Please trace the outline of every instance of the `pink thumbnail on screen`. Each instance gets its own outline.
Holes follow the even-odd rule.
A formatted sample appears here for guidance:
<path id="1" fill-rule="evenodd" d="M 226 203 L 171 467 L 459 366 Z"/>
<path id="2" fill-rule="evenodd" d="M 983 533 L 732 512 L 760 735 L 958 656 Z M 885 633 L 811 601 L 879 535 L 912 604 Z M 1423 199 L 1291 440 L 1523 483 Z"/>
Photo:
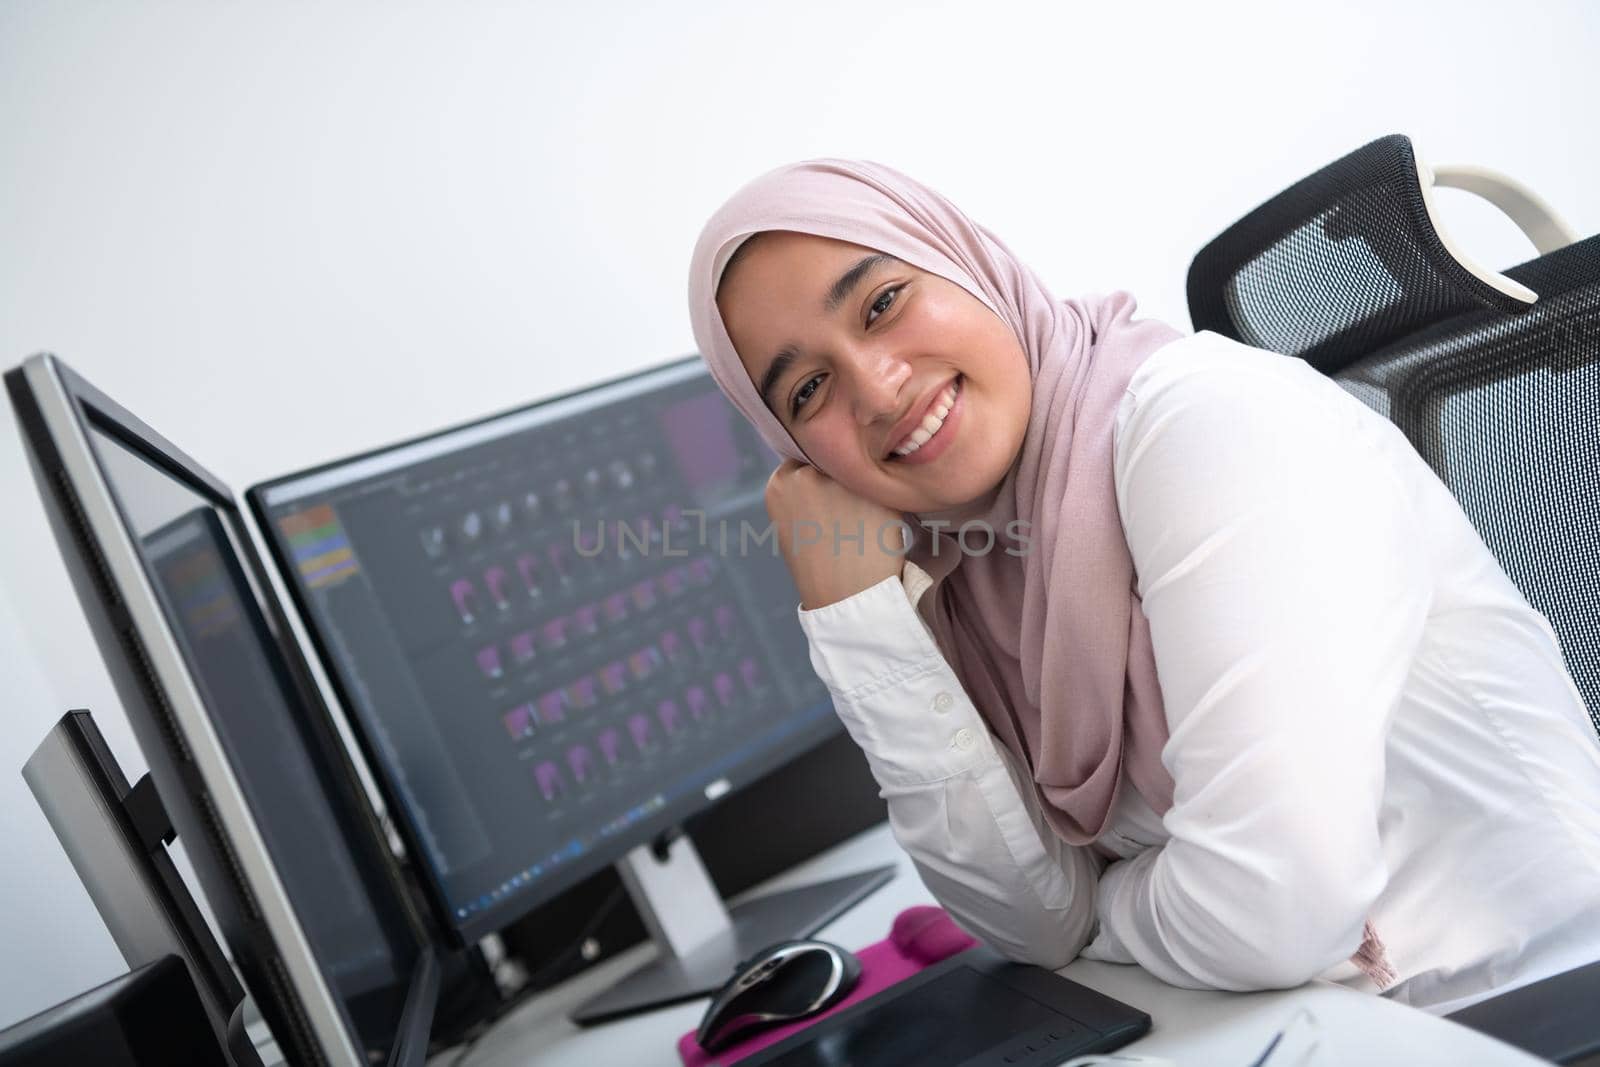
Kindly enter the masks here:
<path id="1" fill-rule="evenodd" d="M 692 584 L 703 585 L 710 583 L 714 568 L 713 560 L 709 557 L 703 556 L 690 561 L 686 566 L 688 572 L 687 577 Z"/>
<path id="2" fill-rule="evenodd" d="M 608 765 L 615 766 L 621 761 L 621 735 L 615 728 L 609 728 L 598 734 L 597 743 Z"/>
<path id="3" fill-rule="evenodd" d="M 635 714 L 628 719 L 628 729 L 636 748 L 642 752 L 647 752 L 651 744 L 653 731 L 649 718 L 642 714 Z"/>
<path id="4" fill-rule="evenodd" d="M 539 714 L 540 721 L 547 725 L 562 722 L 565 718 L 565 697 L 563 691 L 557 690 L 543 694 L 538 700 Z"/>
<path id="5" fill-rule="evenodd" d="M 594 679 L 590 676 L 585 676 L 566 686 L 566 692 L 569 704 L 575 708 L 587 708 L 595 705 L 598 701 Z"/>
<path id="6" fill-rule="evenodd" d="M 643 611 L 653 606 L 656 601 L 656 595 L 653 582 L 645 580 L 637 583 L 631 588 L 631 594 L 636 608 Z"/>
<path id="7" fill-rule="evenodd" d="M 487 677 L 493 679 L 501 678 L 503 671 L 497 646 L 489 645 L 479 650 L 476 655 L 476 662 L 481 672 Z"/>
<path id="8" fill-rule="evenodd" d="M 622 691 L 626 687 L 625 664 L 620 661 L 615 661 L 602 667 L 600 672 L 601 684 L 608 695 L 614 695 Z"/>
<path id="9" fill-rule="evenodd" d="M 517 570 L 527 592 L 531 596 L 537 596 L 540 591 L 538 576 L 538 565 L 533 556 L 528 554 L 519 555 L 516 561 Z"/>
<path id="10" fill-rule="evenodd" d="M 657 581 L 662 592 L 669 597 L 677 596 L 683 592 L 684 586 L 682 575 L 678 569 L 674 568 L 658 576 Z"/>
<path id="11" fill-rule="evenodd" d="M 627 618 L 628 614 L 627 601 L 627 595 L 623 593 L 616 593 L 605 598 L 604 605 L 604 612 L 606 620 L 611 623 L 619 622 Z"/>
<path id="12" fill-rule="evenodd" d="M 667 734 L 672 735 L 676 733 L 681 724 L 681 714 L 675 702 L 671 700 L 665 700 L 658 705 L 657 716 Z"/>
<path id="13" fill-rule="evenodd" d="M 583 786 L 593 774 L 593 758 L 589 750 L 585 746 L 577 745 L 568 750 L 566 757 L 569 768 L 576 783 Z"/>
<path id="14" fill-rule="evenodd" d="M 511 738 L 518 740 L 533 736 L 535 731 L 533 719 L 534 710 L 531 704 L 524 704 L 512 709 L 504 714 L 503 721 L 506 729 Z"/>
<path id="15" fill-rule="evenodd" d="M 566 641 L 567 618 L 563 616 L 547 621 L 542 628 L 543 639 L 547 648 L 555 649 L 564 646 Z"/>
<path id="16" fill-rule="evenodd" d="M 680 662 L 683 654 L 682 640 L 675 631 L 669 630 L 663 633 L 658 640 L 659 646 L 670 662 Z"/>
<path id="17" fill-rule="evenodd" d="M 568 580 L 570 576 L 568 565 L 566 547 L 560 544 L 552 544 L 547 547 L 547 557 L 553 569 L 562 581 Z"/>
<path id="18" fill-rule="evenodd" d="M 628 664 L 630 672 L 636 680 L 642 680 L 647 678 L 661 667 L 662 657 L 660 650 L 653 646 L 647 646 L 630 654 Z"/>
<path id="19" fill-rule="evenodd" d="M 719 703 L 724 707 L 728 707 L 733 703 L 735 688 L 732 678 L 726 673 L 719 673 L 714 676 L 713 685 Z"/>
<path id="20" fill-rule="evenodd" d="M 760 670 L 754 658 L 744 658 L 739 665 L 739 670 L 743 683 L 750 692 L 756 692 L 760 687 Z"/>
<path id="21" fill-rule="evenodd" d="M 588 604 L 577 608 L 572 615 L 576 628 L 583 634 L 592 635 L 598 632 L 599 628 L 598 610 L 596 605 Z"/>
<path id="22" fill-rule="evenodd" d="M 705 689 L 700 686 L 695 686 L 686 691 L 685 698 L 693 718 L 697 720 L 704 718 L 709 708 L 708 698 Z"/>
<path id="23" fill-rule="evenodd" d="M 475 621 L 476 593 L 475 588 L 470 580 L 464 578 L 454 581 L 450 587 L 450 595 L 463 622 L 469 625 Z"/>
<path id="24" fill-rule="evenodd" d="M 512 637 L 509 644 L 513 659 L 519 664 L 531 661 L 535 656 L 536 649 L 535 634 L 531 631 L 525 631 Z"/>
<path id="25" fill-rule="evenodd" d="M 718 392 L 709 389 L 706 393 L 675 402 L 660 413 L 661 428 L 672 449 L 683 477 L 698 497 L 725 485 L 737 477 L 741 452 L 733 433 L 731 408 Z"/>
<path id="26" fill-rule="evenodd" d="M 698 650 L 705 651 L 709 646 L 709 634 L 707 624 L 703 618 L 697 616 L 689 620 L 687 627 L 691 640 Z"/>
<path id="27" fill-rule="evenodd" d="M 502 567 L 494 566 L 484 572 L 484 583 L 496 605 L 502 611 L 510 609 L 510 604 L 507 573 Z"/>
<path id="28" fill-rule="evenodd" d="M 535 769 L 535 775 L 538 786 L 545 799 L 549 801 L 555 800 L 560 793 L 564 791 L 564 783 L 559 768 L 552 762 L 547 761 L 539 764 Z"/>
<path id="29" fill-rule="evenodd" d="M 723 604 L 716 608 L 714 614 L 715 625 L 720 635 L 726 639 L 731 639 L 735 635 L 736 615 L 731 605 Z"/>

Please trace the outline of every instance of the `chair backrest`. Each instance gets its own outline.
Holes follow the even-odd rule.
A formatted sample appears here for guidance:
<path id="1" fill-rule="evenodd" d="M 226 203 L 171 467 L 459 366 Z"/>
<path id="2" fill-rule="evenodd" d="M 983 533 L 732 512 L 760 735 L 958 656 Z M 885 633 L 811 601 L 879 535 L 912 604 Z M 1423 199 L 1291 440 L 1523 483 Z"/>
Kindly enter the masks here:
<path id="1" fill-rule="evenodd" d="M 1376 140 L 1287 189 L 1226 230 L 1195 257 L 1187 282 L 1193 326 L 1306 360 L 1397 424 L 1456 497 L 1503 568 L 1533 606 L 1550 620 L 1596 729 L 1600 733 L 1600 234 L 1569 245 L 1503 272 L 1539 296 L 1532 306 L 1488 284 L 1447 250 L 1426 208 L 1410 140 L 1397 135 Z"/>

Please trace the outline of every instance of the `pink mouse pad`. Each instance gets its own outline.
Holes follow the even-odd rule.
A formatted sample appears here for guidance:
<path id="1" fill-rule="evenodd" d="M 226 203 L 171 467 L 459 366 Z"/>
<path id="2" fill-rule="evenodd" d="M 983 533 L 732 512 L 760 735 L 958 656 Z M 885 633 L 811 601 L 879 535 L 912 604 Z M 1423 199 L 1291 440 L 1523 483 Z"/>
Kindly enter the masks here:
<path id="1" fill-rule="evenodd" d="M 862 968 L 860 979 L 850 993 L 831 1008 L 800 1020 L 769 1029 L 714 1054 L 706 1052 L 697 1042 L 694 1030 L 682 1035 L 677 1045 L 685 1067 L 726 1067 L 886 989 L 929 966 L 976 945 L 976 941 L 958 927 L 944 910 L 931 906 L 916 906 L 902 911 L 893 922 L 889 937 L 856 952 Z"/>

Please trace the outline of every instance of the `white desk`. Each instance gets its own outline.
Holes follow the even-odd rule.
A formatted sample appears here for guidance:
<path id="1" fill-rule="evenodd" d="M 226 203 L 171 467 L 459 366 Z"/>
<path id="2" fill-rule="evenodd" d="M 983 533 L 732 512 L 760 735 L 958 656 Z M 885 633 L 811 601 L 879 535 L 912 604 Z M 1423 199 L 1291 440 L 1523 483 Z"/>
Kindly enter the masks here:
<path id="1" fill-rule="evenodd" d="M 1141 969 L 1078 960 L 1059 973 L 1147 1012 L 1154 1021 L 1151 1033 L 1124 1050 L 1173 1059 L 1182 1067 L 1248 1067 L 1299 1007 L 1307 1007 L 1321 1023 L 1324 1037 L 1317 1064 L 1507 1067 L 1545 1062 L 1435 1016 L 1330 983 L 1315 982 L 1294 990 L 1246 994 L 1193 991 L 1167 986 Z M 697 1025 L 708 1001 L 704 999 L 586 1029 L 575 1026 L 565 1017 L 574 1007 L 649 958 L 655 949 L 645 944 L 528 1002 L 484 1036 L 464 1061 L 464 1067 L 641 1067 L 678 1065 L 677 1038 Z M 914 904 L 935 903 L 883 824 L 752 890 L 751 895 L 893 862 L 899 863 L 900 875 L 822 930 L 818 936 L 850 948 L 860 948 L 887 936 L 894 915 Z M 430 1061 L 430 1065 L 449 1065 L 456 1053 L 446 1051 Z"/>

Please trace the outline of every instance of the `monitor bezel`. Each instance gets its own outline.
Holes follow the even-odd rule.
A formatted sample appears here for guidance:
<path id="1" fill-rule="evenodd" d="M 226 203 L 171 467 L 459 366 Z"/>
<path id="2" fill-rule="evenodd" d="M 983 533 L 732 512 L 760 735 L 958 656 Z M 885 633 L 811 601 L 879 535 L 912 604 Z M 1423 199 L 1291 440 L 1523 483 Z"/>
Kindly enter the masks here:
<path id="1" fill-rule="evenodd" d="M 266 576 L 233 493 L 187 454 L 47 352 L 5 373 L 6 383 L 53 532 L 104 661 L 154 779 L 240 971 L 281 1048 L 304 1062 L 366 1066 L 354 1025 L 326 980 L 265 846 L 262 835 L 121 516 L 122 510 L 88 438 L 91 426 L 132 450 L 216 508 L 266 624 L 273 634 L 294 698 L 301 700 L 316 756 L 329 760 L 345 797 L 334 797 L 370 831 L 364 840 L 351 842 L 389 885 L 417 951 L 389 1064 L 422 1064 L 441 974 L 437 952 L 412 905 L 375 817 L 360 793 L 356 772 L 304 670 L 282 639 L 287 623 L 275 598 L 262 595 Z"/>
<path id="2" fill-rule="evenodd" d="M 284 501 L 269 499 L 294 483 L 308 482 L 343 468 L 368 464 L 396 451 L 414 449 L 506 419 L 514 418 L 659 377 L 671 379 L 698 363 L 700 376 L 711 379 L 699 356 L 692 354 L 647 366 L 474 419 L 273 478 L 250 487 L 244 497 L 281 589 L 291 600 L 299 624 L 292 630 L 303 657 L 318 664 L 324 702 L 340 709 L 411 860 L 433 916 L 453 945 L 465 945 L 496 932 L 535 911 L 596 871 L 615 863 L 626 852 L 621 843 L 646 844 L 651 836 L 637 832 L 619 836 L 617 844 L 595 853 L 609 858 L 574 863 L 563 876 L 551 880 L 543 890 L 525 898 L 512 896 L 498 905 L 462 919 L 454 913 L 443 879 L 428 858 L 421 830 L 391 773 L 380 743 L 372 737 L 331 651 L 315 623 L 313 608 L 295 577 L 294 565 L 271 528 L 270 511 Z M 728 790 L 712 799 L 696 792 L 640 824 L 659 832 L 736 796 L 738 791 L 843 732 L 839 719 L 829 716 L 821 727 L 798 735 L 800 746 L 792 750 L 772 749 L 721 776 L 729 782 Z"/>

